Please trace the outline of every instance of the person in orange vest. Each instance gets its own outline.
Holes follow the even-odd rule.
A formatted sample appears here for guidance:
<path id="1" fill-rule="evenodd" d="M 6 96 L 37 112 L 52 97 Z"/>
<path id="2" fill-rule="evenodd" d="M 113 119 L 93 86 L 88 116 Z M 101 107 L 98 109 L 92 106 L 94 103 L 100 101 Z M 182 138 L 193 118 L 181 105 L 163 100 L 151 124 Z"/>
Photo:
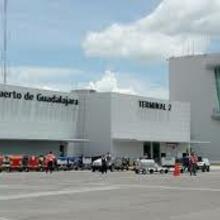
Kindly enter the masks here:
<path id="1" fill-rule="evenodd" d="M 190 157 L 189 158 L 189 168 L 190 174 L 192 177 L 192 175 L 196 176 L 198 158 L 195 153 L 191 153 Z"/>
<path id="2" fill-rule="evenodd" d="M 51 150 L 46 156 L 45 158 L 46 168 L 46 173 L 48 173 L 48 170 L 51 174 L 54 168 L 56 158 L 54 154 L 53 154 Z"/>

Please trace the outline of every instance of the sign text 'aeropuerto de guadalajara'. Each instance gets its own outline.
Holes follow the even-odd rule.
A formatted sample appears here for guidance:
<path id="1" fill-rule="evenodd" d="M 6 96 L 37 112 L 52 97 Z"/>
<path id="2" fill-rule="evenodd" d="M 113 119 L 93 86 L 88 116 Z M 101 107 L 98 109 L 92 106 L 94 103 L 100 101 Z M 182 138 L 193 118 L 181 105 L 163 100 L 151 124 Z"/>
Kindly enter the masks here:
<path id="1" fill-rule="evenodd" d="M 45 95 L 41 93 L 33 94 L 29 92 L 21 93 L 22 92 L 12 91 L 0 91 L 0 98 L 5 98 L 21 100 L 21 99 L 29 101 L 31 101 L 35 100 L 40 102 L 55 103 L 64 104 L 65 106 L 72 105 L 78 105 L 79 103 L 78 99 L 74 99 L 67 97 L 69 96 L 55 95 L 56 94 L 50 95 Z"/>

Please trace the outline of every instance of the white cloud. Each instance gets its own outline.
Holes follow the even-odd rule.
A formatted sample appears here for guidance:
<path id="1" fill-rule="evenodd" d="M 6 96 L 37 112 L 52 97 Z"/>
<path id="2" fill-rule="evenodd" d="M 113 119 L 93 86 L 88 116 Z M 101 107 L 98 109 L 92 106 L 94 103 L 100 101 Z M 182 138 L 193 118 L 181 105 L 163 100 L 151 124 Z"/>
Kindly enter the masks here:
<path id="1" fill-rule="evenodd" d="M 121 73 L 123 74 L 117 75 L 118 82 L 122 87 L 126 87 L 127 84 L 127 86 L 132 85 L 133 89 L 137 95 L 145 96 L 148 97 L 164 99 L 168 99 L 169 97 L 169 92 L 167 83 L 165 81 L 161 82 L 156 82 L 149 77 L 149 78 L 145 76 L 145 77 L 141 79 L 136 77 L 137 76 L 125 73 Z"/>
<path id="2" fill-rule="evenodd" d="M 156 98 L 167 99 L 168 99 L 168 88 L 164 85 L 153 83 L 152 81 L 148 80 L 139 80 L 133 76 L 129 74 L 121 73 L 115 73 L 111 71 L 107 70 L 103 75 L 100 80 L 98 80 L 94 82 L 92 81 L 82 87 L 89 89 L 93 89 L 99 92 L 113 92 L 127 94 L 138 95 Z"/>
<path id="3" fill-rule="evenodd" d="M 180 55 L 192 53 L 202 53 L 206 50 L 211 37 L 216 37 L 220 35 L 220 0 L 186 0 L 182 1 L 178 0 L 163 0 L 153 12 L 145 17 L 133 23 L 124 25 L 120 24 L 114 24 L 102 31 L 98 32 L 89 32 L 86 37 L 83 46 L 87 55 L 104 57 L 141 58 L 145 59 L 150 58 L 167 57 L 175 55 Z"/>
<path id="4" fill-rule="evenodd" d="M 166 85 L 158 84 L 155 83 L 145 77 L 145 80 L 137 79 L 133 74 L 113 72 L 109 70 L 105 71 L 101 78 L 95 81 L 86 82 L 81 80 L 81 78 L 85 73 L 80 70 L 68 68 L 43 67 L 27 66 L 21 66 L 19 67 L 10 67 L 8 74 L 7 81 L 8 85 L 15 85 L 29 87 L 51 90 L 64 91 L 69 91 L 75 89 L 93 89 L 99 92 L 113 92 L 127 94 L 138 95 L 157 98 L 168 99 L 168 89 Z"/>
<path id="5" fill-rule="evenodd" d="M 82 71 L 76 69 L 66 68 L 45 67 L 27 66 L 20 66 L 18 67 L 10 67 L 9 71 L 8 72 L 7 83 L 11 85 L 16 85 L 30 87 L 40 88 L 44 89 L 48 89 L 64 91 L 68 91 L 72 89 L 73 89 L 74 84 L 74 79 L 83 74 Z"/>
<path id="6" fill-rule="evenodd" d="M 114 73 L 108 70 L 107 69 L 101 79 L 96 81 L 97 82 L 89 82 L 88 86 L 85 86 L 89 89 L 93 89 L 99 92 L 114 92 L 119 93 L 132 94 L 136 94 L 136 93 L 133 88 L 129 86 L 130 87 L 124 88 L 118 88 L 120 87 L 118 83 L 118 81 Z"/>
<path id="7" fill-rule="evenodd" d="M 158 84 L 150 82 L 149 82 L 142 85 L 142 89 L 143 93 L 142 95 L 149 97 L 163 99 L 169 99 L 169 92 L 167 87 L 163 85 Z"/>

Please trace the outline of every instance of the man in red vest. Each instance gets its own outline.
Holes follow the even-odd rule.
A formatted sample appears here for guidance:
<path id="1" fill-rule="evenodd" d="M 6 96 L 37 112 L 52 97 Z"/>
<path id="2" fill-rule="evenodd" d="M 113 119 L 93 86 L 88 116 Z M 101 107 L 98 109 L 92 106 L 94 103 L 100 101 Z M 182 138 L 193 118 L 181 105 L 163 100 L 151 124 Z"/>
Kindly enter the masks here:
<path id="1" fill-rule="evenodd" d="M 50 151 L 45 157 L 46 169 L 46 173 L 49 171 L 51 174 L 54 168 L 56 158 L 54 154 Z"/>

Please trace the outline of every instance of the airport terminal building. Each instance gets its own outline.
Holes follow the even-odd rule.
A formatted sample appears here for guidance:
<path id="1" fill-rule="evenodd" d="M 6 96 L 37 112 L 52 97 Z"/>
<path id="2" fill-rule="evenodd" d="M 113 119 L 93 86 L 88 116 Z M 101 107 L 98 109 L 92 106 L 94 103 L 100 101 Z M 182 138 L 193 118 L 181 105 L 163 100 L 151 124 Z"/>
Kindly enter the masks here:
<path id="1" fill-rule="evenodd" d="M 177 57 L 169 59 L 169 70 L 170 100 L 153 99 L 141 96 L 112 93 L 104 93 L 91 90 L 75 90 L 67 93 L 6 85 L 0 85 L 0 154 L 44 154 L 51 150 L 58 155 L 62 154 L 69 155 L 97 156 L 110 152 L 113 156 L 134 158 L 146 155 L 158 160 L 165 156 L 171 156 L 180 157 L 192 147 L 199 155 L 207 157 L 213 162 L 219 161 L 220 155 L 219 145 L 220 139 L 220 55 L 216 54 L 204 55 Z"/>
<path id="2" fill-rule="evenodd" d="M 37 155 L 44 154 L 51 150 L 57 155 L 64 153 L 67 155 L 73 155 L 96 156 L 109 152 L 114 156 L 138 157 L 146 155 L 159 160 L 164 156 L 180 156 L 187 151 L 190 141 L 190 104 L 186 102 L 172 101 L 155 99 L 139 96 L 114 93 L 102 93 L 91 90 L 78 90 L 67 93 L 14 86 L 4 85 L 0 85 L 0 153 L 5 154 L 35 154 Z"/>

